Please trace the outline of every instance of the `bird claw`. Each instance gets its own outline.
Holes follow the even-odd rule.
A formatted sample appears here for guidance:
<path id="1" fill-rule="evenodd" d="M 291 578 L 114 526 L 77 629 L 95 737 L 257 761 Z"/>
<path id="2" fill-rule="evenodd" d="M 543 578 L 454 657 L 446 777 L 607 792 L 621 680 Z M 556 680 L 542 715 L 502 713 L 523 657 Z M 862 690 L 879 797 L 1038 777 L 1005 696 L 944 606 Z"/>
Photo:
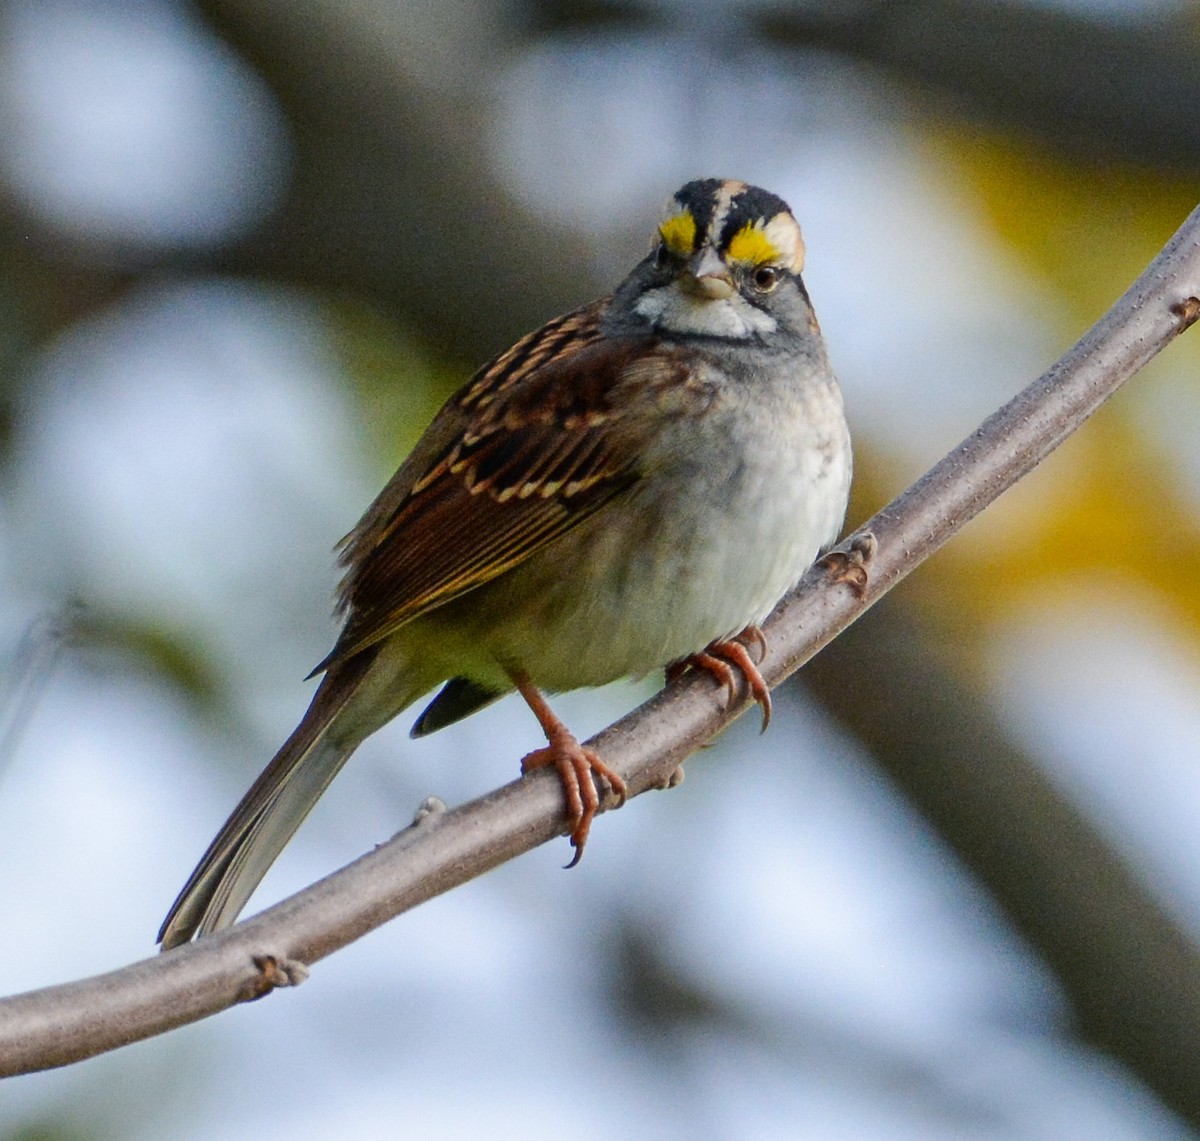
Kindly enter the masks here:
<path id="1" fill-rule="evenodd" d="M 852 537 L 847 550 L 832 550 L 817 560 L 817 564 L 827 569 L 830 581 L 835 584 L 844 583 L 849 586 L 857 598 L 862 599 L 865 595 L 869 580 L 868 565 L 878 549 L 878 542 L 872 532 L 866 531 Z"/>
<path id="2" fill-rule="evenodd" d="M 667 682 L 673 681 L 689 668 L 702 670 L 710 674 L 726 690 L 726 707 L 737 699 L 737 679 L 735 671 L 740 672 L 753 699 L 762 709 L 761 731 L 765 731 L 770 722 L 772 710 L 770 690 L 747 648 L 747 643 L 759 647 L 759 661 L 764 659 L 766 651 L 766 638 L 757 626 L 749 626 L 738 635 L 736 639 L 715 641 L 703 650 L 669 666 L 666 672 Z"/>
<path id="3" fill-rule="evenodd" d="M 530 752 L 521 762 L 521 772 L 526 774 L 539 768 L 553 767 L 559 776 L 566 801 L 568 816 L 572 823 L 569 842 L 576 851 L 566 868 L 574 867 L 581 859 L 593 819 L 602 803 L 593 777 L 598 776 L 606 783 L 616 799 L 614 807 L 621 807 L 627 798 L 626 782 L 599 758 L 595 751 L 582 745 L 565 729 L 560 733 L 556 732 L 547 746 Z"/>

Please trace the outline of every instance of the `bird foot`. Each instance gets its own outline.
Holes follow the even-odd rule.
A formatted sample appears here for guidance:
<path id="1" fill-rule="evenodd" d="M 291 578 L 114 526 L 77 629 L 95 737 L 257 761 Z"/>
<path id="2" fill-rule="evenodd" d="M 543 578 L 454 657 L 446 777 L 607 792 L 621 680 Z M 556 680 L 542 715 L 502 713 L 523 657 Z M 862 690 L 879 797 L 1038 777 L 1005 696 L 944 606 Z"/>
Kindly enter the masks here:
<path id="1" fill-rule="evenodd" d="M 816 561 L 819 565 L 827 569 L 830 581 L 835 584 L 844 583 L 850 587 L 857 598 L 864 598 L 869 580 L 867 566 L 877 551 L 878 543 L 872 532 L 867 531 L 852 537 L 847 551 L 835 550 L 829 552 Z"/>
<path id="2" fill-rule="evenodd" d="M 571 824 L 570 844 L 576 850 L 566 868 L 574 867 L 581 859 L 593 819 L 602 804 L 593 777 L 598 776 L 606 783 L 616 799 L 615 807 L 620 807 L 627 799 L 627 787 L 623 779 L 601 760 L 595 751 L 582 745 L 564 728 L 561 734 L 556 733 L 548 746 L 529 753 L 521 762 L 522 773 L 526 774 L 539 768 L 553 767 L 560 778 Z"/>
<path id="3" fill-rule="evenodd" d="M 772 709 L 770 690 L 747 648 L 748 644 L 758 646 L 760 662 L 766 655 L 766 640 L 758 626 L 749 626 L 734 639 L 713 641 L 705 650 L 667 666 L 666 677 L 667 682 L 674 681 L 689 668 L 702 670 L 710 674 L 726 690 L 727 706 L 737 699 L 737 678 L 735 670 L 741 673 L 753 699 L 762 709 L 761 731 L 765 731 L 770 722 Z"/>
<path id="4" fill-rule="evenodd" d="M 571 825 L 570 842 L 575 851 L 566 868 L 574 867 L 581 859 L 593 819 L 602 805 L 594 777 L 599 777 L 607 786 L 615 798 L 614 808 L 625 804 L 628 792 L 625 780 L 601 760 L 596 751 L 580 744 L 565 725 L 552 711 L 539 691 L 522 675 L 513 674 L 514 682 L 546 733 L 548 745 L 526 755 L 521 762 L 522 775 L 546 767 L 553 767 L 560 779 Z"/>

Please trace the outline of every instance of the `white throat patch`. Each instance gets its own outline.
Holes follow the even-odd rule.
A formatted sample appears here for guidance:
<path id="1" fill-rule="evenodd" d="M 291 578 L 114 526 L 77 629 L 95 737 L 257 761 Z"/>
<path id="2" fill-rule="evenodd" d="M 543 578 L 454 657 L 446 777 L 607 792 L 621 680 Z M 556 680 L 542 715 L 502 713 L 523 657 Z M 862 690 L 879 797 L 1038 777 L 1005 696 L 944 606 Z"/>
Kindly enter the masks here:
<path id="1" fill-rule="evenodd" d="M 646 292 L 635 305 L 635 312 L 648 319 L 655 328 L 678 334 L 695 334 L 745 340 L 754 335 L 774 332 L 778 326 L 775 319 L 752 305 L 737 293 L 720 300 L 699 298 L 686 293 L 676 282 Z"/>

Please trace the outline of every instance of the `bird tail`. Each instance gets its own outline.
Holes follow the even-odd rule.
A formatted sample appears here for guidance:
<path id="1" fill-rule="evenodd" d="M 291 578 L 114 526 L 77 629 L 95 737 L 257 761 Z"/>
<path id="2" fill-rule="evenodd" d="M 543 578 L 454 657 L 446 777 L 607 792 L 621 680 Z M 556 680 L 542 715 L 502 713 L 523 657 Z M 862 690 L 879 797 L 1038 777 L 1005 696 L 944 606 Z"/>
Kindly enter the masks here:
<path id="1" fill-rule="evenodd" d="M 329 733 L 336 720 L 360 688 L 377 652 L 372 647 L 337 665 L 323 678 L 303 719 L 226 821 L 172 906 L 157 936 L 164 951 L 233 923 L 262 878 L 363 737 Z"/>

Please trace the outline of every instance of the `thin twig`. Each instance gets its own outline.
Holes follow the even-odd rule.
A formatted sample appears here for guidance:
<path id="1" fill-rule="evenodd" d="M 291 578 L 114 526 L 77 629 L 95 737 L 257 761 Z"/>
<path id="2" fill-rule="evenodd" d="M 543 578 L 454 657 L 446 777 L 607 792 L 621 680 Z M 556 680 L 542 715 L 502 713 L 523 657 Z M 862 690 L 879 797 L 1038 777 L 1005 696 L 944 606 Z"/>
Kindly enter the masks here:
<path id="1" fill-rule="evenodd" d="M 554 774 L 541 771 L 454 810 L 429 810 L 396 838 L 328 878 L 225 932 L 111 973 L 0 1000 L 0 1076 L 62 1065 L 150 1036 L 303 979 L 309 965 L 414 906 L 564 832 L 560 786 Z M 1200 207 L 1121 299 L 1056 365 L 1015 398 L 856 534 L 872 533 L 877 541 L 866 589 L 859 593 L 814 567 L 765 626 L 768 650 L 760 669 L 771 686 L 781 682 L 1058 445 L 1139 368 L 1200 317 Z M 589 742 L 627 782 L 630 796 L 669 784 L 678 764 L 747 707 L 749 697 L 725 711 L 710 678 L 692 675 L 677 682 Z M 856 535 L 838 549 L 849 552 Z"/>
<path id="2" fill-rule="evenodd" d="M 21 638 L 7 672 L 7 684 L 0 689 L 0 777 L 4 773 L 17 751 L 24 733 L 51 678 L 64 648 L 72 636 L 79 617 L 79 605 L 72 603 L 33 621 Z"/>

